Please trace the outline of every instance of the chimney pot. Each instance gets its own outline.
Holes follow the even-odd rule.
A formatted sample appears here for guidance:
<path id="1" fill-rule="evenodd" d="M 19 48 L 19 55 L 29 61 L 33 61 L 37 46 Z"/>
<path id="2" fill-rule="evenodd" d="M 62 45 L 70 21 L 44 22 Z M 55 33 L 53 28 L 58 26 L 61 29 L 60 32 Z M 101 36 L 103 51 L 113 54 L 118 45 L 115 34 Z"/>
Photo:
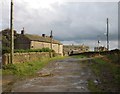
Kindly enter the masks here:
<path id="1" fill-rule="evenodd" d="M 42 34 L 42 37 L 45 37 L 45 34 Z"/>

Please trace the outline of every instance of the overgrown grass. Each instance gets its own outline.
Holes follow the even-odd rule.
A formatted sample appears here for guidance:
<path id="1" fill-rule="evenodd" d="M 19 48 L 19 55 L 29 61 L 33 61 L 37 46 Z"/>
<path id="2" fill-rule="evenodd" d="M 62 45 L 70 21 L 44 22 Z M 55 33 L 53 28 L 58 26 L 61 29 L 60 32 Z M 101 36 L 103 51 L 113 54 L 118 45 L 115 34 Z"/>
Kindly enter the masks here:
<path id="1" fill-rule="evenodd" d="M 118 53 L 114 53 L 116 54 L 111 54 L 107 55 L 107 59 L 108 57 L 110 61 L 111 59 L 111 63 L 118 64 L 120 64 L 119 60 L 120 56 L 119 58 L 120 54 Z"/>
<path id="2" fill-rule="evenodd" d="M 96 86 L 92 80 L 89 80 L 88 83 L 88 89 L 95 92 L 101 92 L 100 88 Z"/>
<path id="3" fill-rule="evenodd" d="M 95 58 L 94 60 L 96 63 L 91 66 L 94 73 L 98 76 L 100 76 L 101 72 L 104 67 L 107 67 L 107 65 L 105 61 L 104 61 L 100 58 Z"/>
<path id="4" fill-rule="evenodd" d="M 42 68 L 47 64 L 52 61 L 58 60 L 66 58 L 67 57 L 54 57 L 52 58 L 47 58 L 39 61 L 31 62 L 22 63 L 16 64 L 9 64 L 3 67 L 3 72 L 2 70 L 3 75 L 11 75 L 9 74 L 20 76 L 28 76 L 35 75 L 36 72 Z"/>
<path id="5" fill-rule="evenodd" d="M 89 85 L 88 85 L 92 91 L 97 91 L 95 90 L 100 91 L 105 91 L 109 92 L 112 91 L 110 92 L 114 91 L 118 91 L 120 90 L 119 86 L 120 88 L 120 66 L 115 63 L 116 62 L 112 63 L 115 59 L 111 59 L 112 56 L 112 58 L 116 58 L 113 54 L 111 57 L 110 55 L 105 57 L 108 57 L 106 58 L 113 61 L 109 62 L 104 60 L 106 59 L 102 58 L 96 58 L 94 59 L 95 63 L 91 65 L 91 68 L 93 72 L 94 72 L 96 76 L 100 78 L 101 82 L 102 83 L 98 86 L 94 86 L 96 85 L 92 82 L 89 82 Z"/>

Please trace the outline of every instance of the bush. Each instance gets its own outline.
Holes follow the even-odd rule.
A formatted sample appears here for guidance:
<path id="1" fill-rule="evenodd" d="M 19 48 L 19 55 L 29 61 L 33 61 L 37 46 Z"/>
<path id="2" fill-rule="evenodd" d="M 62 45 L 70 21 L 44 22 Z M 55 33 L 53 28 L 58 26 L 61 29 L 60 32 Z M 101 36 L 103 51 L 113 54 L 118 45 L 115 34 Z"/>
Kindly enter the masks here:
<path id="1" fill-rule="evenodd" d="M 48 48 L 44 48 L 40 49 L 25 49 L 27 50 L 21 49 L 16 49 L 15 48 L 14 53 L 19 53 L 32 52 L 55 52 L 55 51 Z M 9 53 L 10 53 L 10 48 L 8 47 L 3 47 L 2 50 L 2 54 Z"/>
<path id="2" fill-rule="evenodd" d="M 30 49 L 24 50 L 22 49 L 18 50 L 14 50 L 15 53 L 19 52 L 18 53 L 30 52 L 55 52 L 53 50 L 51 51 L 51 49 L 47 48 L 44 48 L 40 49 Z"/>
<path id="3" fill-rule="evenodd" d="M 10 53 L 10 48 L 8 47 L 3 47 L 2 50 L 2 54 L 6 53 Z"/>

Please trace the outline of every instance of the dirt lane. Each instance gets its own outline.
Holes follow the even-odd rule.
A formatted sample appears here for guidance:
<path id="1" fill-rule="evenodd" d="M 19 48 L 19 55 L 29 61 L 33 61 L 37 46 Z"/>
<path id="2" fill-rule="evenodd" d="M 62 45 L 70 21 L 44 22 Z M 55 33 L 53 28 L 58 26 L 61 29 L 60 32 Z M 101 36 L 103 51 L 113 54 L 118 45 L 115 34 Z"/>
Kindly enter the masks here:
<path id="1" fill-rule="evenodd" d="M 38 74 L 39 76 L 35 78 L 24 80 L 26 81 L 20 81 L 14 84 L 13 87 L 12 92 L 89 92 L 88 88 L 87 87 L 87 81 L 90 79 L 95 79 L 95 78 L 91 71 L 86 64 L 84 64 L 85 59 L 80 59 L 72 58 L 68 58 L 64 60 L 60 60 L 50 63 L 45 67 L 42 70 L 38 71 Z"/>

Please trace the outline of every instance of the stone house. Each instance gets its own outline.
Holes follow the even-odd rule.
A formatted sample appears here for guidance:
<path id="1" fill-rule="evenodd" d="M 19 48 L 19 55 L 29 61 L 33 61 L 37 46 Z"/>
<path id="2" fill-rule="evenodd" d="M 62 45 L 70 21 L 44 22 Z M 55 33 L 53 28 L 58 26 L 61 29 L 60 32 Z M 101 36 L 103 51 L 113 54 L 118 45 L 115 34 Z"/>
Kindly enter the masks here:
<path id="1" fill-rule="evenodd" d="M 15 40 L 15 49 L 37 49 L 46 48 L 50 48 L 51 50 L 51 37 L 47 36 L 44 34 L 42 34 L 42 36 L 35 35 L 29 34 L 24 34 L 24 32 L 22 29 L 21 34 L 19 34 Z M 58 40 L 52 39 L 52 50 L 53 50 L 57 53 L 63 55 L 63 46 Z"/>
<path id="2" fill-rule="evenodd" d="M 94 51 L 107 51 L 107 48 L 103 46 L 99 46 L 101 47 L 94 47 Z"/>
<path id="3" fill-rule="evenodd" d="M 63 48 L 64 52 L 63 50 L 65 56 L 66 55 L 67 55 L 71 53 L 71 52 L 75 53 L 79 53 L 88 52 L 89 50 L 89 46 L 83 45 L 64 45 Z"/>

